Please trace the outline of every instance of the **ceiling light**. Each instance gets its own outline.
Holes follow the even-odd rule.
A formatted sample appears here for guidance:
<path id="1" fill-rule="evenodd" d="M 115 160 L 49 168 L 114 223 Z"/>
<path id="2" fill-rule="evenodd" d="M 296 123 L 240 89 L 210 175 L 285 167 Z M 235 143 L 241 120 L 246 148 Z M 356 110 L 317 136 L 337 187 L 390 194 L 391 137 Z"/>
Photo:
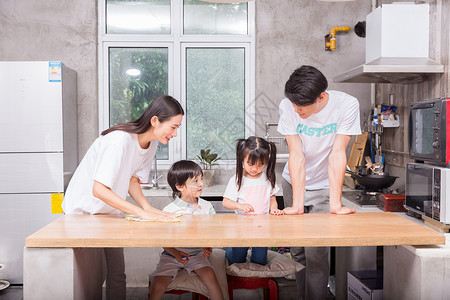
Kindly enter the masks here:
<path id="1" fill-rule="evenodd" d="M 141 71 L 137 69 L 133 68 L 129 69 L 126 71 L 126 75 L 127 74 L 130 76 L 139 76 L 141 73 Z"/>

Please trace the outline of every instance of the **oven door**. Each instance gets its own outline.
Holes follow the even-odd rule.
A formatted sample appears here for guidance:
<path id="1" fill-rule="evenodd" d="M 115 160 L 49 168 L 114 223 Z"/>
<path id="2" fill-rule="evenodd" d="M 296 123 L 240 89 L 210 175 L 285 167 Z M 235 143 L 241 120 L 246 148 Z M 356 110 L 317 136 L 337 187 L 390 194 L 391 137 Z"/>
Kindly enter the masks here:
<path id="1" fill-rule="evenodd" d="M 432 205 L 433 173 L 433 167 L 422 164 L 407 163 L 406 170 L 406 183 L 405 202 L 405 206 L 409 209 L 421 214 L 424 214 L 431 217 L 432 213 Z"/>

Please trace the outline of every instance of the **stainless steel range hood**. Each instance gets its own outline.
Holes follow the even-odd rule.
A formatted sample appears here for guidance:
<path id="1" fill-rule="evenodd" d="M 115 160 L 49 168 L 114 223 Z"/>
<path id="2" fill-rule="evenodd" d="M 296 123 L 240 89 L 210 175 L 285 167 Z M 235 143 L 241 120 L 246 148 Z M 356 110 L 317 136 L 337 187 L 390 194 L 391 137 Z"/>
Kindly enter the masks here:
<path id="1" fill-rule="evenodd" d="M 373 61 L 356 67 L 334 77 L 334 82 L 345 83 L 396 83 L 405 84 L 421 82 L 427 78 L 429 74 L 444 72 L 444 66 L 429 58 L 423 57 L 381 57 Z"/>

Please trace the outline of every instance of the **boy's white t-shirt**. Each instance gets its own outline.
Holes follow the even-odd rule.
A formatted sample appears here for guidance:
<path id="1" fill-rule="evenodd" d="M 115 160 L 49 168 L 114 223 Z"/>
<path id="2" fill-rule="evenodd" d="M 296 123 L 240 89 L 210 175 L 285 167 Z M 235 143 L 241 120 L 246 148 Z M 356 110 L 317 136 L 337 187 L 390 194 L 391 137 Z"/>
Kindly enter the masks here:
<path id="1" fill-rule="evenodd" d="M 215 210 L 210 202 L 201 198 L 198 198 L 198 202 L 196 207 L 194 208 L 187 202 L 183 200 L 176 196 L 173 202 L 164 207 L 163 211 L 167 212 L 176 213 L 191 214 L 195 215 L 204 214 L 216 214 Z M 186 247 L 181 248 L 177 246 L 177 250 L 188 254 L 193 255 L 197 254 L 202 251 L 203 248 Z"/>
<path id="2" fill-rule="evenodd" d="M 356 135 L 361 134 L 359 104 L 356 98 L 343 92 L 330 90 L 332 91 L 327 91 L 329 98 L 327 105 L 319 112 L 303 120 L 295 111 L 292 102 L 286 98 L 282 100 L 279 106 L 280 117 L 277 130 L 284 135 L 299 135 L 302 141 L 306 167 L 306 179 L 305 186 L 306 190 L 317 190 L 329 187 L 328 174 L 328 156 L 331 152 L 334 141 L 337 134 L 348 135 Z M 289 167 L 287 162 L 282 175 L 290 184 Z"/>
<path id="3" fill-rule="evenodd" d="M 108 187 L 121 198 L 125 199 L 128 193 L 130 180 L 132 176 L 139 178 L 143 182 L 148 182 L 153 159 L 157 150 L 158 140 L 152 141 L 147 149 L 142 149 L 139 144 L 137 135 L 118 130 L 97 138 L 87 152 L 74 174 L 65 193 L 64 200 L 62 204 L 63 209 L 66 214 L 118 214 L 122 212 L 108 205 L 101 200 L 93 196 L 93 187 L 94 181 L 98 181 Z"/>
<path id="4" fill-rule="evenodd" d="M 229 181 L 223 196 L 237 203 L 248 204 L 254 208 L 254 214 L 268 214 L 270 211 L 270 197 L 274 195 L 279 191 L 279 187 L 276 184 L 273 189 L 264 171 L 259 178 L 254 179 L 243 176 L 242 183 L 240 190 L 238 192 L 238 187 L 236 183 L 236 174 Z M 239 210 L 234 210 L 238 214 L 244 214 L 244 212 Z"/>

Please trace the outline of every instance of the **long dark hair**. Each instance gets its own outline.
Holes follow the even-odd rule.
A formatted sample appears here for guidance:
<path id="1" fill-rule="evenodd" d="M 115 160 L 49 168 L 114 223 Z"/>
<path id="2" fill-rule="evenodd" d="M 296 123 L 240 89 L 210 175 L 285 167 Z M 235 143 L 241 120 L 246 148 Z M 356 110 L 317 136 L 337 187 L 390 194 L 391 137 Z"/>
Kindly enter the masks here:
<path id="1" fill-rule="evenodd" d="M 144 112 L 141 117 L 134 121 L 124 123 L 113 126 L 108 129 L 104 130 L 100 135 L 105 135 L 111 132 L 118 130 L 125 131 L 125 132 L 138 134 L 144 133 L 148 130 L 151 125 L 150 121 L 153 116 L 157 116 L 158 120 L 162 122 L 166 121 L 172 117 L 180 114 L 184 116 L 184 111 L 182 107 L 178 101 L 174 98 L 168 95 L 162 95 L 155 99 L 148 107 Z"/>
<path id="2" fill-rule="evenodd" d="M 248 154 L 248 160 L 253 164 L 260 162 L 263 164 L 267 164 L 266 173 L 267 178 L 271 184 L 272 188 L 274 188 L 276 179 L 275 175 L 276 153 L 277 153 L 276 146 L 273 142 L 267 142 L 264 138 L 252 136 L 246 139 L 238 139 L 236 147 L 236 181 L 239 191 L 242 185 L 243 173 L 243 161 Z"/>
<path id="3" fill-rule="evenodd" d="M 167 176 L 167 181 L 172 189 L 173 195 L 173 199 L 176 196 L 181 197 L 181 192 L 177 189 L 177 185 L 181 186 L 185 185 L 188 179 L 195 178 L 203 174 L 201 167 L 196 163 L 192 161 L 188 160 L 181 160 L 174 163 L 169 170 Z"/>

